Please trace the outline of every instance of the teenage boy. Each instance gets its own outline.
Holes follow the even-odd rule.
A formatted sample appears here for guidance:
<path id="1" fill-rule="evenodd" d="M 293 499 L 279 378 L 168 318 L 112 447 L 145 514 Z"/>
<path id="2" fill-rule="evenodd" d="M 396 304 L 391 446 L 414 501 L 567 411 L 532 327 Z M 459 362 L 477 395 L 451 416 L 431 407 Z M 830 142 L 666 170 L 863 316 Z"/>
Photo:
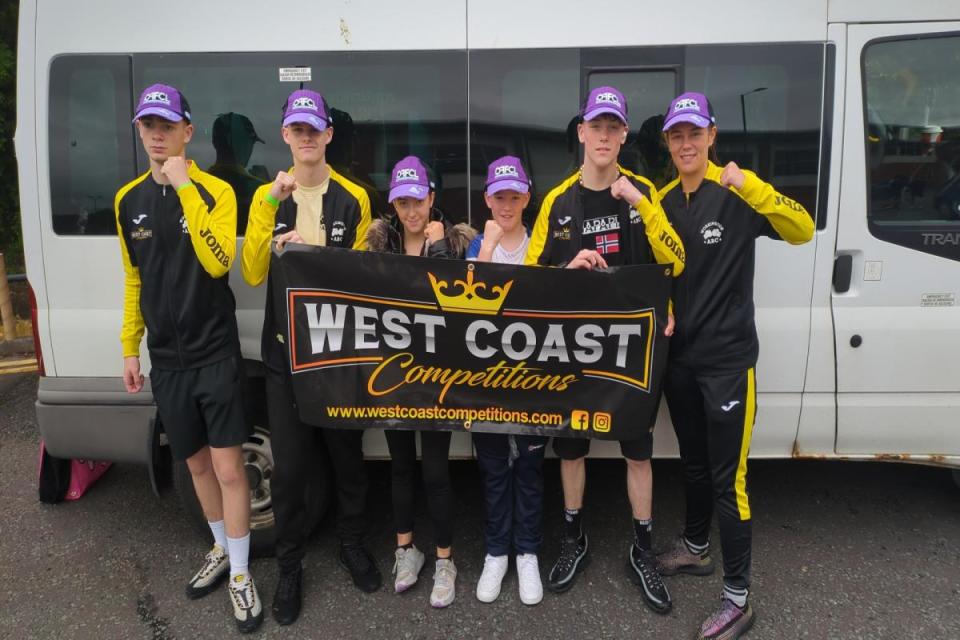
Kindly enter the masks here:
<path id="1" fill-rule="evenodd" d="M 292 153 L 293 167 L 289 172 L 280 171 L 272 183 L 261 186 L 253 195 L 241 258 L 243 278 L 252 286 L 258 286 L 268 278 L 272 241 L 280 247 L 289 242 L 362 249 L 370 221 L 370 204 L 366 191 L 333 170 L 326 162 L 326 150 L 335 132 L 327 104 L 318 92 L 298 89 L 288 96 L 283 112 L 281 135 Z M 302 604 L 302 565 L 307 535 L 305 482 L 307 466 L 319 463 L 315 456 L 315 427 L 301 423 L 292 388 L 291 374 L 283 334 L 284 318 L 274 318 L 272 286 L 268 286 L 262 338 L 262 359 L 266 369 L 266 393 L 274 466 L 271 482 L 276 531 L 276 554 L 280 574 L 271 610 L 279 625 L 291 624 L 298 618 Z M 340 562 L 350 573 L 356 586 L 367 593 L 379 590 L 383 579 L 372 555 L 363 547 L 367 486 L 362 447 L 362 430 L 321 429 L 336 474 L 339 512 L 337 526 L 340 543 Z"/>
<path id="2" fill-rule="evenodd" d="M 200 170 L 194 162 L 185 159 L 185 150 L 193 135 L 189 106 L 183 95 L 174 87 L 158 84 L 148 87 L 140 97 L 134 120 L 151 169 L 119 190 L 114 202 L 125 275 L 123 320 L 121 338 L 124 359 L 123 376 L 127 392 L 138 393 L 145 381 L 140 371 L 139 349 L 145 326 L 149 330 L 147 344 L 152 366 L 150 377 L 153 393 L 174 459 L 186 461 L 199 500 L 215 541 L 202 567 L 187 585 L 186 595 L 196 599 L 214 590 L 229 571 L 228 591 L 240 632 L 254 631 L 262 622 L 262 604 L 248 569 L 249 535 L 249 488 L 240 446 L 251 434 L 242 410 L 242 369 L 234 300 L 227 277 L 236 249 L 236 200 L 230 185 Z"/>
<path id="3" fill-rule="evenodd" d="M 590 269 L 655 262 L 673 265 L 674 276 L 683 271 L 683 247 L 660 207 L 655 187 L 649 181 L 618 166 L 617 155 L 628 134 L 627 103 L 622 93 L 611 86 L 592 89 L 583 107 L 577 133 L 585 151 L 582 167 L 547 194 L 537 217 L 526 256 L 525 264 Z M 668 613 L 673 603 L 657 571 L 651 542 L 652 526 L 652 425 L 637 439 L 619 442 L 627 464 L 627 488 L 633 515 L 634 541 L 628 552 L 628 576 L 641 586 L 647 604 L 657 613 Z M 581 522 L 586 474 L 585 459 L 590 447 L 590 439 L 553 438 L 554 451 L 561 460 L 561 477 L 564 495 L 563 530 L 560 553 L 548 576 L 548 588 L 556 593 L 568 590 L 584 566 L 590 546 Z M 664 334 L 672 334 L 672 316 Z"/>

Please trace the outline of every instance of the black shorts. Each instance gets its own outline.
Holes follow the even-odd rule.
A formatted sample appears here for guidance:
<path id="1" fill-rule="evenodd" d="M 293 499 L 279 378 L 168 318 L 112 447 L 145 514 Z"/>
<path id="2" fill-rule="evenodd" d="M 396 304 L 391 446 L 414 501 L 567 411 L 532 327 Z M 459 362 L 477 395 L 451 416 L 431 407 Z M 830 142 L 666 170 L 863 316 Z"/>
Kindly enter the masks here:
<path id="1" fill-rule="evenodd" d="M 174 460 L 185 460 L 207 445 L 216 448 L 235 446 L 246 442 L 252 432 L 252 426 L 246 422 L 242 401 L 244 373 L 241 356 L 237 354 L 212 364 L 193 369 L 183 370 L 152 369 L 150 376 L 152 391 Z"/>
<path id="2" fill-rule="evenodd" d="M 553 450 L 558 457 L 564 460 L 575 460 L 586 456 L 589 452 L 592 439 L 553 437 Z M 652 456 L 653 440 L 653 434 L 652 429 L 638 439 L 619 441 L 622 454 L 624 458 L 637 461 L 649 460 Z"/>

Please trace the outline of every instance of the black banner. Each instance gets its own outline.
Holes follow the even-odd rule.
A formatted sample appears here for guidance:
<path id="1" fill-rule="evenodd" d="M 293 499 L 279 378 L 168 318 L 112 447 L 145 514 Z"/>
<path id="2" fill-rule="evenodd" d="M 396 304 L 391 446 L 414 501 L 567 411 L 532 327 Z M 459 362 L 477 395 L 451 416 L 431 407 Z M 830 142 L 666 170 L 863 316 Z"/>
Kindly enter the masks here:
<path id="1" fill-rule="evenodd" d="M 658 265 L 630 266 L 599 272 L 435 259 L 289 244 L 282 253 L 274 253 L 270 268 L 277 318 L 288 318 L 286 335 L 277 336 L 287 344 L 294 389 L 301 417 L 307 423 L 329 427 L 435 429 L 622 439 L 631 439 L 650 427 L 656 411 L 667 347 L 662 335 L 670 286 L 670 266 Z"/>

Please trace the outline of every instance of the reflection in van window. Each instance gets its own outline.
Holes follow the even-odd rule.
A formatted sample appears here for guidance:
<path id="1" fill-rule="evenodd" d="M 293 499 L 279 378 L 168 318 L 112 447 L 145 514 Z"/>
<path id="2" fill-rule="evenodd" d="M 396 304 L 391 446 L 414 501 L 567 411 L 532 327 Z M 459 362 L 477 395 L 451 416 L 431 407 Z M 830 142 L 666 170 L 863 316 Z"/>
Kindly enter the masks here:
<path id="1" fill-rule="evenodd" d="M 870 190 L 868 214 L 871 222 L 879 226 L 960 224 L 960 80 L 956 72 L 960 65 L 960 36 L 876 42 L 867 46 L 864 57 L 864 80 L 866 104 L 866 141 Z"/>
<path id="2" fill-rule="evenodd" d="M 114 196 L 118 188 L 134 177 L 132 110 L 129 83 L 129 59 L 125 56 L 63 56 L 54 60 L 51 69 L 49 147 L 51 191 L 52 225 L 54 232 L 60 235 L 116 235 Z"/>
<path id="3" fill-rule="evenodd" d="M 182 89 L 193 107 L 195 132 L 187 153 L 202 167 L 232 184 L 238 199 L 238 235 L 244 235 L 251 196 L 258 183 L 271 181 L 279 171 L 290 167 L 290 151 L 281 138 L 282 107 L 288 94 L 299 87 L 298 82 L 279 82 L 279 67 L 310 67 L 312 78 L 304 87 L 319 91 L 328 103 L 333 121 L 334 138 L 327 149 L 327 162 L 368 191 L 374 215 L 389 211 L 386 201 L 390 168 L 402 157 L 414 154 L 424 159 L 436 172 L 440 188 L 436 204 L 448 218 L 457 222 L 467 220 L 466 187 L 466 56 L 464 52 L 393 51 L 389 52 L 343 52 L 150 54 L 134 55 L 134 87 L 163 81 Z M 138 150 L 140 165 L 145 166 L 146 156 Z"/>

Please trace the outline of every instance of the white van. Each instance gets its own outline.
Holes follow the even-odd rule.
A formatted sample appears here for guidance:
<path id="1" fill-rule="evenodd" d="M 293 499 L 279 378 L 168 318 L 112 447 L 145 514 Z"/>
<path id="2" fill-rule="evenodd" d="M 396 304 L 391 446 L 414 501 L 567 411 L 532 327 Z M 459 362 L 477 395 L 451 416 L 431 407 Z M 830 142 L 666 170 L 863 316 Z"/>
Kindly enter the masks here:
<path id="1" fill-rule="evenodd" d="M 167 1 L 162 7 L 120 0 L 79 3 L 21 1 L 16 138 L 27 271 L 37 302 L 37 332 L 43 367 L 36 404 L 40 430 L 52 455 L 142 463 L 154 474 L 165 443 L 149 390 L 132 396 L 122 390 L 120 341 L 122 273 L 112 207 L 115 190 L 148 167 L 129 120 L 138 90 L 160 80 L 181 88 L 195 109 L 191 158 L 234 183 L 240 202 L 240 235 L 252 189 L 288 166 L 289 152 L 279 136 L 281 105 L 300 80 L 321 91 L 336 111 L 329 162 L 367 187 L 376 211 L 385 213 L 389 166 L 410 152 L 432 163 L 442 183 L 438 204 L 451 218 L 481 226 L 486 214 L 481 195 L 487 162 L 506 153 L 521 156 L 535 183 L 531 217 L 548 188 L 579 165 L 579 149 L 570 127 L 582 97 L 595 85 L 613 84 L 627 93 L 632 129 L 620 163 L 663 184 L 670 164 L 660 142 L 659 119 L 672 96 L 689 89 L 709 95 L 719 119 L 719 157 L 755 170 L 816 217 L 816 239 L 800 247 L 759 239 L 755 291 L 762 352 L 758 366 L 759 407 L 752 457 L 898 460 L 960 468 L 960 77 L 960 4 L 945 0 L 815 0 L 780 2 L 687 0 L 680 16 L 671 5 L 647 0 L 602 8 L 566 0 L 530 0 L 501 7 L 464 0 L 322 2 L 271 9 L 250 0 Z M 264 289 L 250 289 L 232 272 L 243 351 L 251 372 L 250 414 L 258 428 L 248 447 L 255 529 L 264 542 L 271 535 L 269 432 L 258 373 Z M 325 509 L 328 479 L 320 463 L 308 490 L 316 518 Z M 656 438 L 658 456 L 676 455 L 676 444 L 665 412 Z M 381 433 L 367 433 L 369 457 L 387 456 Z M 470 438 L 456 434 L 452 455 L 470 457 Z M 594 455 L 618 455 L 617 443 L 598 443 Z"/>

